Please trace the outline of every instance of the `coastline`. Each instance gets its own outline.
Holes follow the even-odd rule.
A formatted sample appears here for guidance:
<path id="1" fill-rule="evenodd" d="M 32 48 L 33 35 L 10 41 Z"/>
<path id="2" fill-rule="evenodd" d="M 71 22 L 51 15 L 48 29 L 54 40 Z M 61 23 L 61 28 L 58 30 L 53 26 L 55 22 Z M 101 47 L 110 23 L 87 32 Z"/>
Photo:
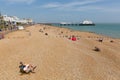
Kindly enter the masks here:
<path id="1" fill-rule="evenodd" d="M 120 74 L 120 45 L 120 39 L 116 39 L 105 37 L 107 36 L 97 35 L 96 33 L 86 32 L 82 32 L 69 29 L 65 28 L 62 28 L 51 26 L 36 24 L 38 25 L 33 25 L 29 27 L 26 27 L 25 30 L 20 30 L 7 34 L 6 34 L 4 39 L 0 40 L 0 51 L 3 53 L 0 53 L 0 61 L 1 59 L 0 65 L 1 63 L 0 70 L 0 79 L 19 80 L 25 80 L 23 79 L 30 80 L 105 80 L 103 79 L 108 80 L 112 79 L 119 80 L 120 78 L 119 74 Z M 18 66 L 20 61 L 24 62 L 25 63 L 30 63 L 35 65 L 38 67 L 35 69 L 35 73 L 20 75 Z M 72 36 L 73 34 L 77 39 L 76 41 L 72 41 L 72 40 L 68 38 Z M 96 46 L 97 47 L 101 50 L 97 52 L 93 50 Z M 103 37 L 103 41 L 101 42 L 97 41 Z"/>
<path id="2" fill-rule="evenodd" d="M 97 34 L 103 35 L 108 37 L 120 39 L 120 34 L 119 36 L 120 30 L 119 32 L 120 26 L 119 28 L 120 24 L 111 24 L 113 23 L 109 24 L 108 23 L 104 24 L 97 24 L 97 22 L 95 26 L 61 26 L 67 28 L 71 28 L 71 29 L 85 32 L 95 32 Z M 59 28 L 59 25 L 53 24 L 53 26 L 58 26 Z"/>
<path id="3" fill-rule="evenodd" d="M 72 29 L 68 27 L 57 26 L 51 25 L 46 25 L 49 26 L 54 27 L 63 28 L 75 31 L 81 32 L 92 33 L 97 35 L 103 37 L 114 39 L 120 39 L 120 38 L 117 38 L 106 35 L 101 33 L 97 33 L 92 31 L 83 31 Z"/>

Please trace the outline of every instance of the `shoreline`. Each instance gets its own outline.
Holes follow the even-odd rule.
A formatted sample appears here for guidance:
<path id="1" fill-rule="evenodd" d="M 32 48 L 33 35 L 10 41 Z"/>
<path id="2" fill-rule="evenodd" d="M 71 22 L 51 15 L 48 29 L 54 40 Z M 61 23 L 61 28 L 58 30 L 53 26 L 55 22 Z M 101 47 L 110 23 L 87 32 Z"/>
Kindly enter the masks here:
<path id="1" fill-rule="evenodd" d="M 31 25 L 33 26 L 37 25 L 48 26 L 54 27 L 67 29 L 71 31 L 81 32 L 86 33 L 91 33 L 102 37 L 99 38 L 105 37 L 104 38 L 112 39 L 116 39 L 119 40 L 120 38 L 116 38 L 102 34 L 94 32 L 89 31 L 85 31 L 75 30 L 70 28 L 59 26 L 50 25 L 38 24 L 33 24 L 35 25 Z M 13 31 L 8 30 L 10 31 L 6 31 L 0 32 L 0 33 L 5 35 L 12 32 L 18 31 L 20 30 L 11 30 Z M 30 27 L 32 26 L 28 26 L 28 25 L 24 28 Z"/>
<path id="2" fill-rule="evenodd" d="M 60 36 L 60 37 L 66 37 L 67 38 L 71 37 L 72 35 L 74 35 L 75 37 L 78 38 L 79 40 L 80 38 L 89 39 L 92 38 L 96 40 L 99 40 L 99 39 L 104 39 L 104 40 L 114 41 L 114 40 L 118 40 L 119 42 L 120 38 L 113 38 L 105 35 L 102 35 L 102 34 L 98 34 L 94 32 L 89 32 L 89 31 L 80 31 L 80 30 L 75 30 L 70 28 L 65 28 L 65 27 L 58 27 L 58 26 L 53 26 L 53 25 L 44 25 L 42 24 L 42 25 L 41 24 L 35 24 L 35 25 L 27 26 L 27 27 L 26 26 L 24 30 L 25 30 L 25 32 L 27 32 L 28 33 L 28 35 L 31 35 L 31 32 L 30 32 L 26 30 L 28 28 L 32 26 L 36 26 L 39 25 L 39 26 L 45 26 L 42 28 L 53 27 L 53 28 L 64 29 L 70 31 L 70 32 L 75 32 L 76 33 L 77 32 L 78 34 L 81 34 L 82 33 L 84 35 L 84 34 L 88 34 L 88 35 L 91 34 L 91 36 L 86 36 L 86 37 L 84 36 L 84 37 L 82 37 L 76 34 L 76 35 L 75 34 L 67 35 L 64 34 L 64 35 L 58 35 L 58 36 Z M 4 34 L 4 36 L 6 36 L 7 34 L 9 34 L 9 33 L 14 33 L 14 32 L 21 31 L 21 30 L 13 30 L 13 31 L 8 31 L 7 33 Z M 3 37 L 3 39 L 6 37 Z M 93 36 L 93 35 L 95 35 Z M 57 36 L 57 35 L 56 35 Z"/>
<path id="3" fill-rule="evenodd" d="M 66 28 L 78 31 L 83 32 L 91 32 L 96 34 L 101 35 L 112 38 L 116 39 L 120 39 L 120 37 L 107 35 L 107 34 L 99 32 L 100 33 L 98 33 L 94 31 L 90 31 L 78 30 L 67 27 L 61 26 L 52 25 L 50 26 L 61 27 Z M 97 24 L 96 23 L 96 25 L 97 25 Z M 105 23 L 105 25 L 106 25 L 106 24 Z M 109 24 L 108 23 L 108 25 L 109 25 Z M 84 27 L 84 26 L 83 25 L 83 27 Z"/>
<path id="4" fill-rule="evenodd" d="M 81 32 L 92 33 L 97 35 L 100 36 L 113 39 L 120 39 L 120 38 L 116 38 L 109 36 L 108 36 L 104 34 L 94 32 L 88 31 L 83 31 L 72 29 L 68 27 L 57 26 L 51 25 L 45 25 L 48 26 L 55 27 L 68 29 L 69 30 Z"/>

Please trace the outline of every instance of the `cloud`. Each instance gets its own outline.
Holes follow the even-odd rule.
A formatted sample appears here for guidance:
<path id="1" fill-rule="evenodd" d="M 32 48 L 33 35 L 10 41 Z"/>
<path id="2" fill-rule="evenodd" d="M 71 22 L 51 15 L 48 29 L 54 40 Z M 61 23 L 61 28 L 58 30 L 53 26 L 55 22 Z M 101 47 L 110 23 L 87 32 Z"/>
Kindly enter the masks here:
<path id="1" fill-rule="evenodd" d="M 60 9 L 71 8 L 71 9 L 74 8 L 87 5 L 90 5 L 97 2 L 101 1 L 103 0 L 86 0 L 84 1 L 79 1 L 75 2 L 63 3 L 55 2 L 42 5 L 43 8 L 56 8 Z"/>
<path id="2" fill-rule="evenodd" d="M 56 8 L 61 7 L 61 4 L 57 2 L 53 3 L 49 3 L 41 6 L 44 8 Z"/>
<path id="3" fill-rule="evenodd" d="M 96 0 L 92 1 L 94 0 L 89 1 L 91 0 L 86 0 L 82 2 L 78 1 L 80 2 L 71 2 L 67 4 L 63 5 L 63 7 L 69 7 L 80 6 L 89 5 L 97 2 L 101 0 Z"/>
<path id="4" fill-rule="evenodd" d="M 6 0 L 6 2 L 11 3 L 25 3 L 30 4 L 34 2 L 36 0 Z"/>
<path id="5" fill-rule="evenodd" d="M 115 4 L 111 3 L 109 3 L 109 0 L 106 1 L 102 0 L 83 0 L 81 1 L 77 1 L 65 3 L 55 2 L 45 4 L 41 6 L 40 7 L 40 8 L 53 9 L 53 10 L 56 9 L 54 10 L 68 11 L 92 11 L 107 12 L 120 12 L 119 9 L 119 3 L 117 6 L 115 2 Z M 107 3 L 107 5 L 101 4 L 103 3 Z"/>

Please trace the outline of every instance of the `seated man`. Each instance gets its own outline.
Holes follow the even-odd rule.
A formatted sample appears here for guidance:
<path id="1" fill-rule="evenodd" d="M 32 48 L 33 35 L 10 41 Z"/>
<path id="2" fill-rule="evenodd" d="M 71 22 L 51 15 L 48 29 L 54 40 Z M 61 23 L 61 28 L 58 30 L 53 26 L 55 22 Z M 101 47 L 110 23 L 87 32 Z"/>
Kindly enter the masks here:
<path id="1" fill-rule="evenodd" d="M 24 64 L 21 62 L 20 61 L 20 66 L 19 66 L 21 74 L 22 73 L 27 73 L 34 72 L 34 70 L 36 67 L 35 65 L 34 67 L 30 64 Z"/>
<path id="2" fill-rule="evenodd" d="M 99 48 L 95 46 L 93 50 L 99 52 L 101 50 Z"/>

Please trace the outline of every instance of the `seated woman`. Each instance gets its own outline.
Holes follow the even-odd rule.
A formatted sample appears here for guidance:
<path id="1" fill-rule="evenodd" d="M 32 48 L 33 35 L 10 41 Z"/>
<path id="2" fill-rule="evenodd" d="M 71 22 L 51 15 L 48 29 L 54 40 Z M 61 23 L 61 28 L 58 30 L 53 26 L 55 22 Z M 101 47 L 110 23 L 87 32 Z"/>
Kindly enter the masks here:
<path id="1" fill-rule="evenodd" d="M 101 49 L 95 46 L 93 50 L 99 52 L 100 50 Z"/>
<path id="2" fill-rule="evenodd" d="M 71 39 L 72 41 L 76 41 L 78 39 L 73 35 Z"/>
<path id="3" fill-rule="evenodd" d="M 71 36 L 73 37 L 69 37 L 70 40 L 75 41 L 78 39 L 73 35 Z"/>
<path id="4" fill-rule="evenodd" d="M 21 62 L 20 61 L 20 66 L 19 66 L 21 74 L 22 73 L 27 73 L 34 72 L 34 69 L 37 67 L 30 64 L 24 64 Z"/>

